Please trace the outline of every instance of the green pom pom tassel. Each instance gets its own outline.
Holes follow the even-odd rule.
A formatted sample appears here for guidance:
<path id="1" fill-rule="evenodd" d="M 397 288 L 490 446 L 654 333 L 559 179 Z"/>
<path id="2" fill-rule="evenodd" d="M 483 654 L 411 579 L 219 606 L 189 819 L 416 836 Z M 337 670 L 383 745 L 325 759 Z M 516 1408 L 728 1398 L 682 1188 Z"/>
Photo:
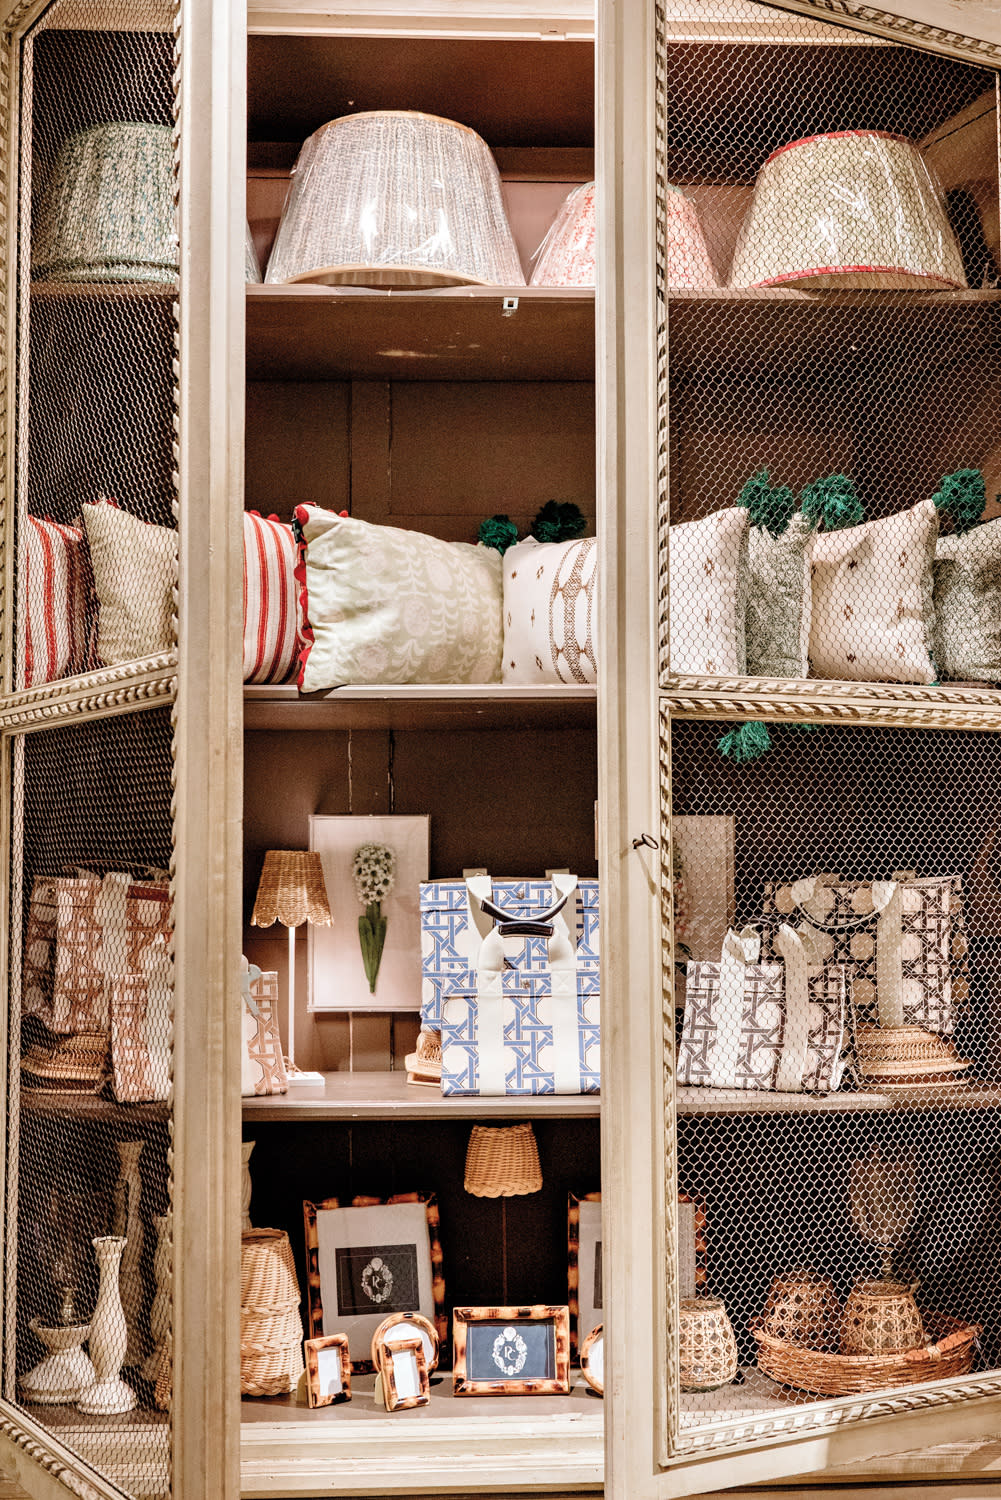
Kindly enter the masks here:
<path id="1" fill-rule="evenodd" d="M 771 747 L 771 740 L 766 725 L 759 721 L 748 721 L 726 732 L 718 742 L 717 747 L 721 755 L 734 761 L 738 764 L 744 764 L 763 756 Z"/>
<path id="2" fill-rule="evenodd" d="M 559 542 L 573 539 L 582 535 L 586 528 L 586 520 L 578 506 L 574 503 L 549 500 L 541 507 L 531 527 L 531 534 L 540 542 Z"/>
<path id="3" fill-rule="evenodd" d="M 763 469 L 745 483 L 737 499 L 737 505 L 748 509 L 751 525 L 767 530 L 773 537 L 778 537 L 785 531 L 796 509 L 796 501 L 792 490 L 785 486 L 770 486 L 768 469 Z"/>
<path id="4" fill-rule="evenodd" d="M 802 491 L 800 499 L 804 515 L 816 523 L 822 522 L 825 531 L 830 532 L 859 524 L 864 520 L 864 510 L 856 495 L 853 482 L 848 476 L 839 474 L 816 480 Z"/>
<path id="5" fill-rule="evenodd" d="M 478 529 L 478 540 L 484 545 L 499 551 L 503 555 L 510 546 L 517 542 L 518 536 L 517 527 L 507 515 L 499 514 L 483 521 Z"/>
<path id="6" fill-rule="evenodd" d="M 939 491 L 932 498 L 937 509 L 951 517 L 956 533 L 968 532 L 980 519 L 986 506 L 986 489 L 983 474 L 978 469 L 963 469 L 946 476 L 942 479 Z"/>

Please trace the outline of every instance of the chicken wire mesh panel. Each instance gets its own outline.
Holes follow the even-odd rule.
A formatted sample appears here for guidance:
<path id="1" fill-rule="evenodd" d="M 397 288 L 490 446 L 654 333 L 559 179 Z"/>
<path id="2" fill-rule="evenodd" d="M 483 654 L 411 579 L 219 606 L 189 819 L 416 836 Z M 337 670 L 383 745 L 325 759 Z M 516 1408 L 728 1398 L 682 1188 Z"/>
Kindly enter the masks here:
<path id="1" fill-rule="evenodd" d="M 1001 332 L 997 77 L 993 70 L 733 0 L 691 22 L 681 5 L 668 5 L 661 52 L 664 128 L 661 265 L 669 360 L 664 375 L 667 411 L 665 550 L 670 555 L 670 592 L 664 603 L 664 673 L 921 683 L 1001 681 L 998 575 L 1001 570 L 1001 448 L 998 444 Z"/>
<path id="2" fill-rule="evenodd" d="M 829 1396 L 856 1395 L 996 1369 L 1001 1363 L 1001 1298 L 995 1264 L 1001 1213 L 1001 743 L 996 733 L 770 725 L 770 749 L 752 764 L 736 765 L 719 751 L 727 724 L 676 720 L 671 724 L 675 1038 L 678 1187 L 703 1207 L 706 1283 L 697 1302 L 682 1302 L 679 1336 L 683 1430 L 745 1416 L 775 1416 Z"/>
<path id="3" fill-rule="evenodd" d="M 172 9 L 153 0 L 127 0 L 113 8 L 115 29 L 107 29 L 109 9 L 90 0 L 57 0 L 22 40 L 22 103 L 20 124 L 17 481 L 17 615 L 14 685 L 17 689 L 164 653 L 174 646 L 173 595 L 176 571 L 173 466 L 175 292 L 178 266 L 173 133 L 174 99 Z"/>
<path id="4" fill-rule="evenodd" d="M 171 1372 L 169 1115 L 173 1001 L 169 872 L 172 854 L 172 725 L 168 708 L 41 731 L 13 740 L 10 995 L 11 1079 L 5 1394 L 128 1494 L 150 1498 L 169 1494 L 167 1456 Z"/>

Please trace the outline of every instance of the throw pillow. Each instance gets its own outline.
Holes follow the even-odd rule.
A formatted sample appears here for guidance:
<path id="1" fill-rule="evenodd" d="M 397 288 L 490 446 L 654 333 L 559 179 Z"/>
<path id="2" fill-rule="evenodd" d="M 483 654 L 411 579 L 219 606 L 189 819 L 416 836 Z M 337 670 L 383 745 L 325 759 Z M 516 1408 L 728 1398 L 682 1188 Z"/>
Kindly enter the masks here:
<path id="1" fill-rule="evenodd" d="M 941 677 L 1001 683 L 1001 520 L 994 520 L 961 534 L 940 537 L 936 546 L 934 568 L 935 658 Z"/>
<path id="2" fill-rule="evenodd" d="M 22 533 L 22 568 L 20 580 L 18 622 L 18 688 L 28 688 L 85 671 L 92 665 L 90 647 L 93 584 L 83 529 L 28 515 L 24 517 Z"/>
<path id="3" fill-rule="evenodd" d="M 280 522 L 276 516 L 265 518 L 253 511 L 243 513 L 244 563 L 243 567 L 244 593 L 243 679 L 250 683 L 280 683 L 294 680 L 298 667 L 298 656 L 302 644 L 300 611 L 295 573 L 296 549 L 291 526 Z"/>
<path id="4" fill-rule="evenodd" d="M 98 653 L 103 663 L 110 666 L 167 652 L 174 648 L 174 588 L 177 570 L 177 535 L 174 529 L 145 522 L 111 503 L 101 502 L 82 506 L 99 609 L 98 622 Z"/>
<path id="5" fill-rule="evenodd" d="M 427 535 L 340 516 L 315 506 L 300 506 L 295 514 L 301 529 L 300 561 L 296 573 L 303 585 L 304 641 L 299 683 L 305 693 L 349 684 L 480 683 L 499 681 L 501 661 L 501 554 L 479 544 L 450 543 Z"/>
<path id="6" fill-rule="evenodd" d="M 540 543 L 531 537 L 508 549 L 503 558 L 504 647 L 502 675 L 504 683 L 521 684 L 563 683 L 592 684 L 597 680 L 596 644 L 597 606 L 597 540 L 593 536 L 560 543 Z"/>
<path id="7" fill-rule="evenodd" d="M 785 530 L 776 537 L 763 527 L 751 526 L 749 536 L 748 591 L 746 630 L 747 673 L 755 677 L 800 678 L 808 676 L 810 629 L 812 606 L 810 563 L 817 524 L 800 511 L 793 515 Z"/>
<path id="8" fill-rule="evenodd" d="M 810 636 L 810 666 L 815 677 L 849 680 L 933 683 L 937 675 L 931 654 L 933 614 L 932 569 L 939 522 L 933 501 L 927 500 L 908 510 L 858 526 L 819 535 L 814 542 L 812 557 L 812 616 Z"/>
<path id="9" fill-rule="evenodd" d="M 748 510 L 742 507 L 730 507 L 696 521 L 675 524 L 670 528 L 669 551 L 670 603 L 670 669 L 672 674 L 711 675 L 742 675 L 746 668 L 745 632 L 748 562 Z"/>

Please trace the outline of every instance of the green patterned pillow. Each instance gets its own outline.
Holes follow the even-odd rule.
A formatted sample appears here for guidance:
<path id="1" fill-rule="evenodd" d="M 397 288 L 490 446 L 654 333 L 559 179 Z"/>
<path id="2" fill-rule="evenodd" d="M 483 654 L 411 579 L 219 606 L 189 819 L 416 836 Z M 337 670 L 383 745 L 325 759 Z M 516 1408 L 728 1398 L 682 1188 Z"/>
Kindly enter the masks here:
<path id="1" fill-rule="evenodd" d="M 936 547 L 934 566 L 934 603 L 935 609 L 934 654 L 940 677 L 1001 683 L 1001 519 L 978 526 L 964 534 L 939 537 Z"/>
<path id="2" fill-rule="evenodd" d="M 347 684 L 480 683 L 500 681 L 502 638 L 500 552 L 477 544 L 449 543 L 427 535 L 344 517 L 311 505 L 295 510 L 306 552 L 299 572 L 304 576 L 303 612 L 307 620 L 300 684 L 305 693 Z"/>
<path id="3" fill-rule="evenodd" d="M 762 677 L 796 678 L 807 677 L 811 613 L 810 556 L 817 525 L 800 511 L 793 515 L 786 529 L 777 537 L 762 527 L 752 526 L 749 533 L 749 572 L 746 626 L 747 674 Z"/>

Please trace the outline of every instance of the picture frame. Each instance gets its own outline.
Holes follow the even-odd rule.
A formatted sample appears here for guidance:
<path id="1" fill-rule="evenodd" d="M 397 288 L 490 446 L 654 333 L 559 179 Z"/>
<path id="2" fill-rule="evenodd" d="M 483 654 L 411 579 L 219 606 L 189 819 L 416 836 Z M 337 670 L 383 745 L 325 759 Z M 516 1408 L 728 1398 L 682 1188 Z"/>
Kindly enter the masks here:
<path id="1" fill-rule="evenodd" d="M 327 896 L 334 921 L 330 926 L 307 925 L 308 1007 L 311 1012 L 419 1012 L 421 1000 L 420 885 L 429 878 L 429 816 L 313 815 L 309 819 L 309 850 L 320 853 Z M 355 889 L 352 868 L 355 851 L 364 843 L 387 844 L 397 854 L 394 887 L 380 903 L 382 916 L 386 919 L 385 943 L 379 964 L 375 993 L 369 992 L 357 922 L 364 913 Z"/>
<path id="2" fill-rule="evenodd" d="M 453 1392 L 454 1396 L 569 1394 L 570 1384 L 569 1308 L 565 1305 L 518 1306 L 453 1308 Z"/>
<path id="3" fill-rule="evenodd" d="M 440 1344 L 446 1337 L 445 1291 L 438 1206 L 434 1195 L 400 1194 L 385 1200 L 361 1196 L 342 1208 L 337 1198 L 303 1202 L 306 1249 L 308 1320 L 311 1339 L 343 1331 L 348 1338 L 353 1373 L 371 1373 L 376 1369 L 371 1356 L 372 1333 L 393 1312 L 418 1312 L 434 1326 Z"/>
<path id="4" fill-rule="evenodd" d="M 383 1346 L 384 1354 L 380 1367 L 384 1402 L 387 1411 L 408 1409 L 429 1404 L 430 1396 L 428 1373 L 422 1338 L 415 1334 Z"/>
<path id="5" fill-rule="evenodd" d="M 601 1193 L 593 1192 L 581 1195 L 571 1193 L 568 1198 L 568 1298 L 572 1358 L 578 1359 L 583 1342 L 594 1327 L 603 1322 L 601 1219 Z M 678 1192 L 678 1244 L 679 1278 L 682 1297 L 693 1297 L 706 1286 L 707 1278 L 707 1222 L 705 1202 L 684 1192 Z"/>
<path id="6" fill-rule="evenodd" d="M 603 1324 L 597 1324 L 582 1342 L 580 1357 L 581 1372 L 588 1386 L 598 1395 L 604 1397 L 603 1339 Z"/>
<path id="7" fill-rule="evenodd" d="M 307 1400 L 310 1408 L 316 1408 L 351 1400 L 351 1365 L 347 1335 L 338 1333 L 324 1337 L 305 1340 L 304 1348 Z"/>
<path id="8" fill-rule="evenodd" d="M 375 1369 L 379 1371 L 381 1351 L 407 1338 L 416 1336 L 420 1338 L 429 1376 L 437 1368 L 440 1349 L 440 1341 L 436 1327 L 431 1321 L 419 1313 L 409 1312 L 397 1312 L 386 1317 L 373 1332 L 371 1344 L 371 1359 Z"/>

